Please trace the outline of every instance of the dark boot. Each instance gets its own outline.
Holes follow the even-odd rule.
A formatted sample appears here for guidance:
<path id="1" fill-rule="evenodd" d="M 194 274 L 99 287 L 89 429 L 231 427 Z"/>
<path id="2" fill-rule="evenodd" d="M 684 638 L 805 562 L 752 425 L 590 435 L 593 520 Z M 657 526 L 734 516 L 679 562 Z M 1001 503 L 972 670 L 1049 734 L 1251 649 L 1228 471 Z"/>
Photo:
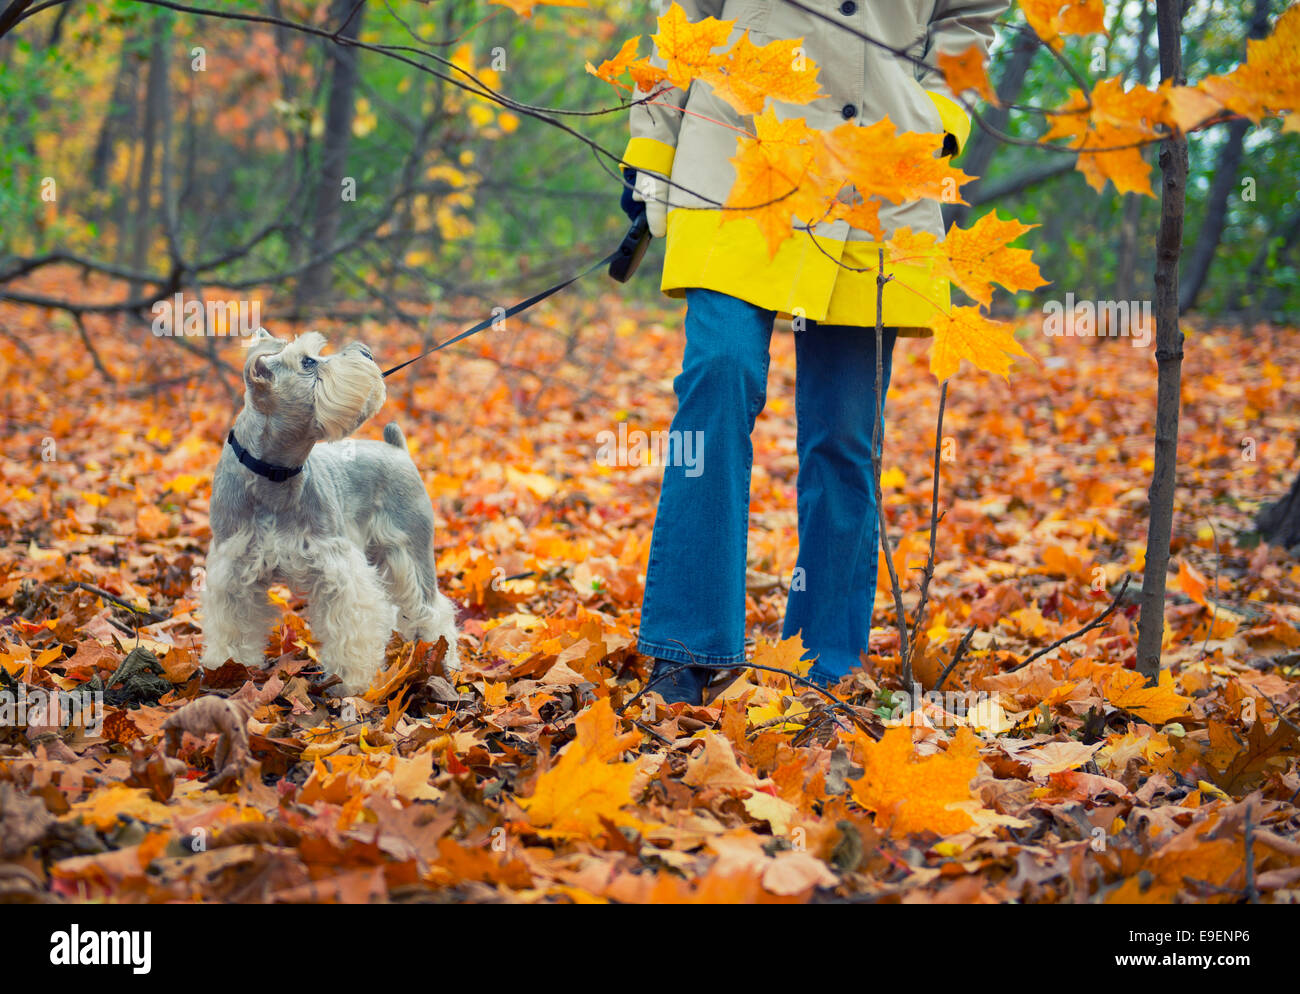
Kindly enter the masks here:
<path id="1" fill-rule="evenodd" d="M 698 706 L 702 704 L 704 690 L 710 681 L 711 673 L 707 668 L 687 665 L 671 660 L 656 658 L 651 673 L 649 691 L 657 693 L 662 697 L 666 704 L 685 703 Z"/>

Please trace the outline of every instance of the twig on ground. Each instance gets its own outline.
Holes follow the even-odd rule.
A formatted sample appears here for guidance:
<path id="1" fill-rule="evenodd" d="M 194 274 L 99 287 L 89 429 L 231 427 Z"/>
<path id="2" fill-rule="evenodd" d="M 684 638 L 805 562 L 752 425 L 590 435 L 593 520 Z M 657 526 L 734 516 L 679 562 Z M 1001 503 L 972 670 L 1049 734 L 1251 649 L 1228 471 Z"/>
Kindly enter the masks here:
<path id="1" fill-rule="evenodd" d="M 964 655 L 971 641 L 976 630 L 976 626 L 972 625 L 967 631 L 955 649 L 951 659 L 938 678 L 933 689 L 937 691 L 941 689 L 946 679 Z"/>
<path id="2" fill-rule="evenodd" d="M 1119 590 L 1107 609 L 1082 628 L 1055 641 L 1049 645 L 1033 653 L 1009 671 L 1013 672 L 1022 668 L 1038 658 L 1100 626 L 1114 612 L 1121 602 L 1130 582 L 1130 577 L 1127 573 Z"/>

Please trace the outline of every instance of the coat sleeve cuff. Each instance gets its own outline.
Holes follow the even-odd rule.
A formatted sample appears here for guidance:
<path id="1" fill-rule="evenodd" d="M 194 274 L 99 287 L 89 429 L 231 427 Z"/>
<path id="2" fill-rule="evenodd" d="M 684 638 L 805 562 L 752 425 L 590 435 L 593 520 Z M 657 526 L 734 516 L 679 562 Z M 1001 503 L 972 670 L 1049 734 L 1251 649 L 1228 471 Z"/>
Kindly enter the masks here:
<path id="1" fill-rule="evenodd" d="M 670 176 L 675 155 L 675 147 L 651 138 L 635 137 L 630 140 L 622 157 L 624 164 L 635 169 L 658 173 L 666 176 Z"/>
<path id="2" fill-rule="evenodd" d="M 933 90 L 926 90 L 938 111 L 945 131 L 955 137 L 959 151 L 965 148 L 971 129 L 971 118 L 960 104 L 945 95 Z"/>

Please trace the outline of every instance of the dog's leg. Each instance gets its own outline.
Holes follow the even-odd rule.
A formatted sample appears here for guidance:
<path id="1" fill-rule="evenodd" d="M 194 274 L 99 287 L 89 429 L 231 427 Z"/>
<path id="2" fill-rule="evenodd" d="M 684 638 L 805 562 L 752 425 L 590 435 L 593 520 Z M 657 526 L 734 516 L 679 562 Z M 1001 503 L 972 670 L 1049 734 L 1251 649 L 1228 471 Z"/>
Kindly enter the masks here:
<path id="1" fill-rule="evenodd" d="M 308 594 L 308 621 L 321 647 L 321 663 L 329 673 L 338 675 L 343 681 L 342 692 L 346 695 L 362 693 L 383 664 L 385 647 L 390 636 L 394 619 L 393 607 L 386 597 L 377 572 L 367 561 L 359 548 L 347 541 L 338 541 L 316 551 L 320 567 L 312 580 Z"/>
<path id="2" fill-rule="evenodd" d="M 412 549 L 398 543 L 381 551 L 382 572 L 389 595 L 398 608 L 398 630 L 404 639 L 434 642 L 441 636 L 447 643 L 447 651 L 443 665 L 450 672 L 459 670 L 458 641 L 454 604 L 437 589 L 435 565 L 431 553 L 426 549 Z"/>
<path id="3" fill-rule="evenodd" d="M 369 523 L 368 546 L 392 601 L 398 607 L 398 630 L 404 639 L 436 642 L 440 637 L 446 639 L 447 649 L 443 664 L 448 672 L 459 670 L 459 647 L 454 604 L 438 590 L 433 548 L 434 515 L 418 475 L 408 458 L 403 470 L 409 477 L 409 490 L 420 499 L 390 502 L 383 514 L 374 516 Z M 394 424 L 385 429 L 385 439 L 391 444 L 402 437 Z"/>
<path id="4" fill-rule="evenodd" d="M 267 598 L 268 584 L 259 577 L 241 569 L 243 548 L 232 548 L 232 543 L 228 542 L 210 550 L 206 565 L 206 574 L 201 596 L 204 647 L 200 663 L 208 669 L 219 668 L 228 658 L 248 667 L 263 667 L 269 632 L 279 613 Z"/>

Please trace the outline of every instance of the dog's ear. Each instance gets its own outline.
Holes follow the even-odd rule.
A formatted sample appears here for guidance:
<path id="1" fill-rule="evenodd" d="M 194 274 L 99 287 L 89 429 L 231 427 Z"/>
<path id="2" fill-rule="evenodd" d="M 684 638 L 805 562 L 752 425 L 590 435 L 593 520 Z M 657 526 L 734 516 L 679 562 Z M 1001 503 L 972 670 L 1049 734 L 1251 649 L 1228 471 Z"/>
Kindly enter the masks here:
<path id="1" fill-rule="evenodd" d="M 245 362 L 244 375 L 246 385 L 250 388 L 264 388 L 270 385 L 275 376 L 267 360 L 284 349 L 285 343 L 271 334 L 263 327 L 259 326 L 247 343 L 249 352 Z"/>
<path id="2" fill-rule="evenodd" d="M 247 385 L 251 388 L 266 387 L 272 382 L 273 374 L 266 362 L 268 354 L 264 352 L 257 352 L 250 356 L 245 368 L 245 378 Z"/>

